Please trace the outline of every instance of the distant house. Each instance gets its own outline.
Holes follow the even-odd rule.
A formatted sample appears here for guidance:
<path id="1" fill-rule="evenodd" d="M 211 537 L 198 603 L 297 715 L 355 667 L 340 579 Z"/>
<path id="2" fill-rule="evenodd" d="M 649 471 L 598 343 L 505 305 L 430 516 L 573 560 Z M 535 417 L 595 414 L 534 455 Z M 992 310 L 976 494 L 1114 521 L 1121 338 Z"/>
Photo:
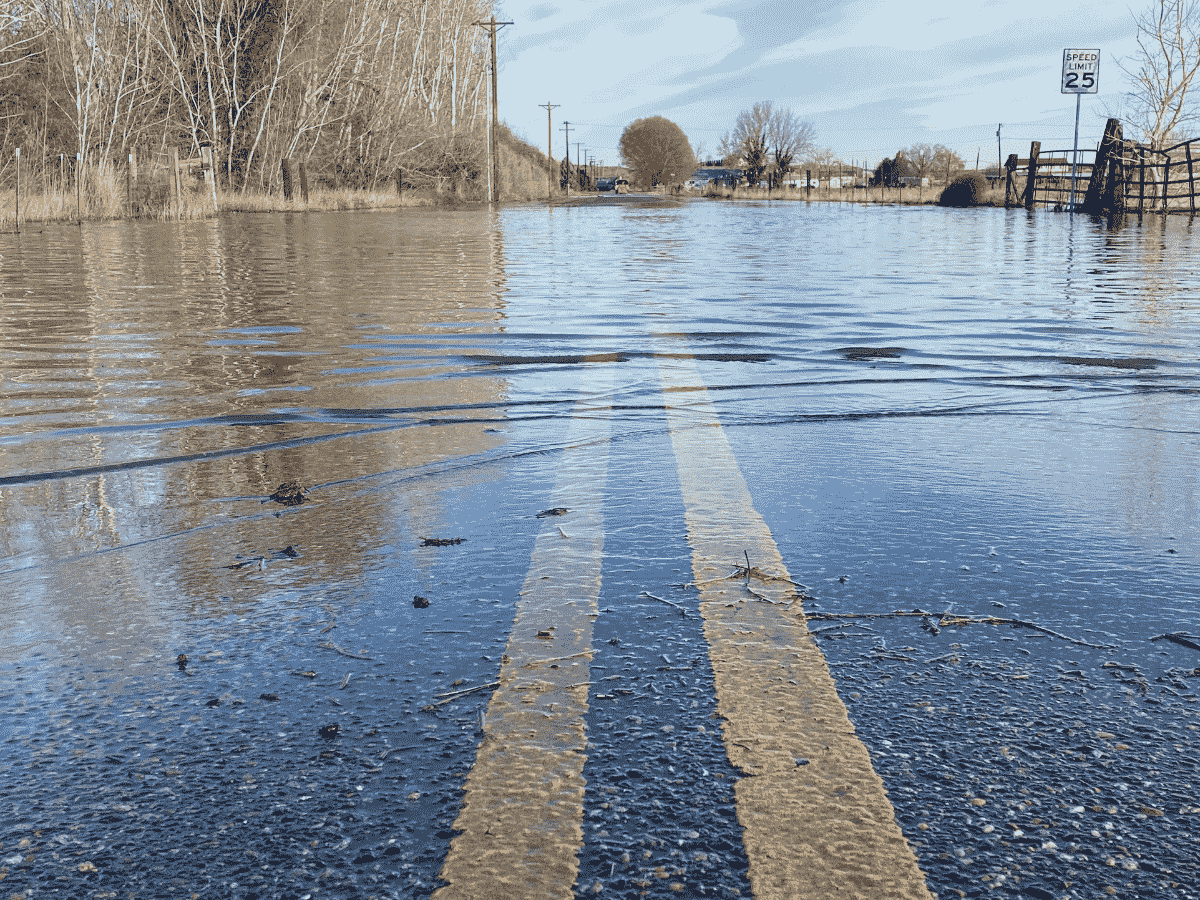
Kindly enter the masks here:
<path id="1" fill-rule="evenodd" d="M 741 180 L 743 174 L 740 169 L 731 169 L 723 167 L 702 167 L 695 172 L 689 184 L 693 182 L 699 183 L 703 181 L 705 187 L 711 182 L 719 185 L 728 186 L 734 185 Z"/>

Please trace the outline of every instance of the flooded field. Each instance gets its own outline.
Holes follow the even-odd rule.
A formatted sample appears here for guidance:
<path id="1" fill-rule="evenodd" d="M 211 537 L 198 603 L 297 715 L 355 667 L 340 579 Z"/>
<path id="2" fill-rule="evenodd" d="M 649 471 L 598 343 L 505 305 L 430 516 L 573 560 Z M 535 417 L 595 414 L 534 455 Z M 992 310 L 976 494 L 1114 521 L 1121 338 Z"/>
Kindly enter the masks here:
<path id="1" fill-rule="evenodd" d="M 229 217 L 181 225 L 121 221 L 0 236 L 0 897 L 427 898 L 457 869 L 450 846 L 466 828 L 464 788 L 495 731 L 516 720 L 498 688 L 521 642 L 552 653 L 557 688 L 584 716 L 575 783 L 583 821 L 563 826 L 577 865 L 546 896 L 774 896 L 746 853 L 742 767 L 716 700 L 711 620 L 701 611 L 684 467 L 676 452 L 680 431 L 721 432 L 802 600 L 808 623 L 931 891 L 939 897 L 1200 897 L 1196 755 L 1200 707 L 1200 405 L 1200 237 L 1185 218 L 1134 220 L 1116 231 L 1082 217 L 992 209 L 603 201 L 587 206 Z M 572 578 L 572 609 L 522 604 L 549 578 Z M 763 564 L 741 543 L 729 570 Z"/>

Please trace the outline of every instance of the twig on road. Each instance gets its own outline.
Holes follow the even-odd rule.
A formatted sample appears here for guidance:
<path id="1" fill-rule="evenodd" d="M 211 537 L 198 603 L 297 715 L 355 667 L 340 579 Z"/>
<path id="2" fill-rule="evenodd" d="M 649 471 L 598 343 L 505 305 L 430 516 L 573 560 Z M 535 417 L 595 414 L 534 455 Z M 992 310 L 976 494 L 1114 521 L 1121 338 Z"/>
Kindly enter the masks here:
<path id="1" fill-rule="evenodd" d="M 373 660 L 373 657 L 348 651 L 338 646 L 331 641 L 317 644 L 321 648 L 332 650 L 340 654 L 351 658 L 363 660 Z"/>
<path id="2" fill-rule="evenodd" d="M 643 590 L 640 595 L 663 603 L 673 607 L 680 611 L 682 616 L 686 618 L 688 612 L 686 608 L 669 600 L 652 594 Z"/>

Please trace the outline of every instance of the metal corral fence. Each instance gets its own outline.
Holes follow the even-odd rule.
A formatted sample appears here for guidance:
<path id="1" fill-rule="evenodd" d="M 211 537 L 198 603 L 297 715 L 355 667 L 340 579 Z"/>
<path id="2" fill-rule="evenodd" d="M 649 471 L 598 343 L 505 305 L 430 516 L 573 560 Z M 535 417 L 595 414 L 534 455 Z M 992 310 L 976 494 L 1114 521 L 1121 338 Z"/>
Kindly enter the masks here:
<path id="1" fill-rule="evenodd" d="M 1123 139 L 1120 120 L 1109 119 L 1098 150 L 1080 150 L 1076 159 L 1074 183 L 1071 178 L 1072 150 L 1041 151 L 1040 142 L 1032 141 L 1029 157 L 1023 159 L 1011 154 L 1006 163 L 1006 205 L 1022 204 L 1031 209 L 1039 204 L 1058 210 L 1073 209 L 1087 213 L 1118 215 L 1130 212 L 1184 212 L 1195 216 L 1197 205 L 1197 173 L 1200 168 L 1200 139 L 1189 140 L 1161 149 Z"/>

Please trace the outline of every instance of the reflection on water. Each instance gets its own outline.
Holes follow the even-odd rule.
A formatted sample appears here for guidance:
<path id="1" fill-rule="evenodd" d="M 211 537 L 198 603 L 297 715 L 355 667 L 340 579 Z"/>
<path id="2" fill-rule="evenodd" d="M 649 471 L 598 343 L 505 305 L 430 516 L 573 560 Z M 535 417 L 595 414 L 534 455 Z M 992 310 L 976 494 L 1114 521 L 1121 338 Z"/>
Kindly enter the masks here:
<path id="1" fill-rule="evenodd" d="M 247 217 L 182 225 L 117 223 L 24 236 L 3 250 L 2 267 L 0 428 L 0 549 L 13 619 L 0 629 L 4 646 L 28 649 L 61 638 L 85 654 L 145 653 L 173 623 L 197 613 L 230 613 L 261 600 L 266 586 L 297 588 L 353 579 L 367 557 L 402 531 L 440 520 L 441 498 L 418 479 L 401 492 L 372 490 L 369 477 L 481 452 L 503 438 L 488 424 L 507 393 L 503 371 L 464 376 L 470 354 L 501 327 L 505 309 L 502 234 L 487 214 L 418 214 L 402 219 L 369 216 Z M 290 479 L 309 489 L 310 505 L 286 511 L 262 499 Z M 235 565 L 241 556 L 262 557 L 251 583 Z M 315 534 L 303 511 L 327 506 Z M 431 417 L 455 422 L 441 427 L 420 427 Z"/>
<path id="2" fill-rule="evenodd" d="M 613 370 L 620 435 L 663 427 L 655 356 L 695 355 L 728 425 L 755 428 L 844 421 L 885 422 L 876 456 L 917 479 L 990 479 L 997 457 L 1052 472 L 1054 501 L 1092 510 L 1116 536 L 1195 530 L 1195 467 L 1179 464 L 1180 446 L 1195 446 L 1200 318 L 1191 223 L 1157 218 L 1116 231 L 1086 219 L 1011 211 L 701 203 L 647 207 L 597 204 L 591 208 L 233 217 L 184 225 L 118 222 L 7 237 L 0 249 L 0 553 L 16 614 L 0 631 L 4 645 L 25 647 L 103 617 L 106 638 L 172 621 L 156 602 L 188 615 L 261 602 L 262 585 L 299 590 L 354 578 L 384 548 L 443 526 L 441 488 L 414 473 L 556 445 L 561 417 L 592 388 L 596 366 Z M 310 490 L 310 503 L 287 511 L 260 501 L 289 479 Z M 488 467 L 467 463 L 453 478 L 461 488 L 490 477 Z M 989 449 L 963 423 L 982 419 L 995 432 Z M 252 592 L 236 562 L 262 557 Z M 75 607 L 80 577 L 98 587 L 86 608 Z M 907 420 L 940 421 L 934 438 Z"/>

